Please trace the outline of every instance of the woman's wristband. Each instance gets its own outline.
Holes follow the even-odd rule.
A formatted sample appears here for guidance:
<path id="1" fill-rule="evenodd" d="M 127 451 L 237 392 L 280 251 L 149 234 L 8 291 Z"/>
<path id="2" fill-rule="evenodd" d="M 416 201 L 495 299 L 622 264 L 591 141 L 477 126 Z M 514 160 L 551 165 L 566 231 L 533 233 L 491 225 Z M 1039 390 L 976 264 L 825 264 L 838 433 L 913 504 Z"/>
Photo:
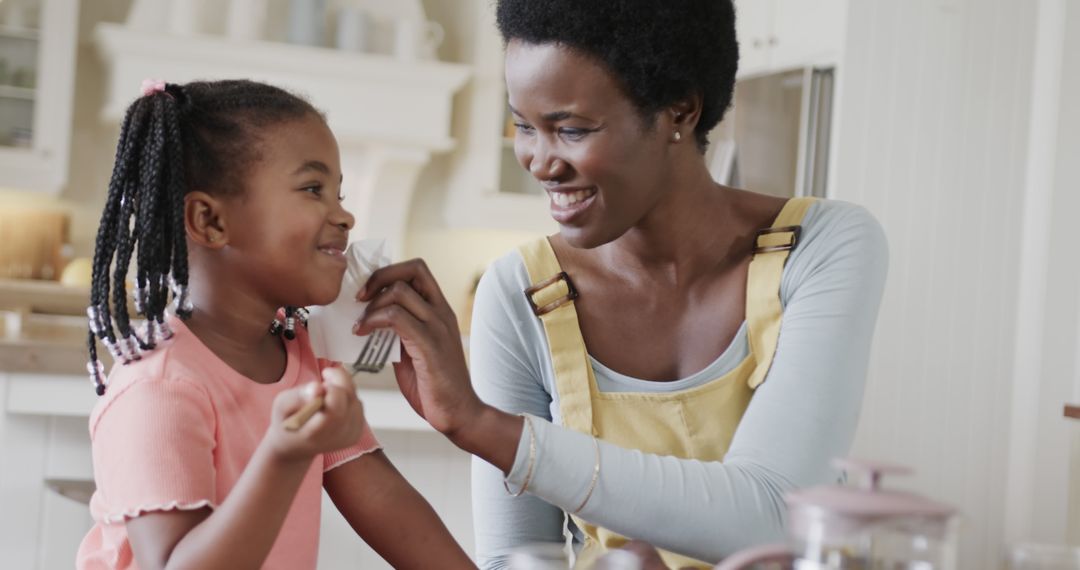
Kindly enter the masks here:
<path id="1" fill-rule="evenodd" d="M 504 479 L 503 483 L 507 493 L 514 497 L 518 497 L 525 493 L 531 481 L 534 472 L 537 452 L 536 437 L 536 433 L 532 423 L 532 419 L 527 414 L 519 414 L 524 418 L 525 426 L 527 429 L 529 440 L 529 449 L 528 462 L 525 477 L 521 487 L 515 492 L 511 490 L 508 482 Z"/>

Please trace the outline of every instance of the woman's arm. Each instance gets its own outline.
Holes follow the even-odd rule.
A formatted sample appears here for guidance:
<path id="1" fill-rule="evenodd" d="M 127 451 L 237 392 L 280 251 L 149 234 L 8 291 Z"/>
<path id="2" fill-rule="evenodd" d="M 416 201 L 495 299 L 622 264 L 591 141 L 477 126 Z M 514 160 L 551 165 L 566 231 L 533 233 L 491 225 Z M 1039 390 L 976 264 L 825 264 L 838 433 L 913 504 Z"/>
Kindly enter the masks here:
<path id="1" fill-rule="evenodd" d="M 526 413 L 540 418 L 551 419 L 552 396 L 544 385 L 540 357 L 546 354 L 546 346 L 532 329 L 522 329 L 509 311 L 508 291 L 521 292 L 513 282 L 517 259 L 510 257 L 499 261 L 485 272 L 476 293 L 470 338 L 470 368 L 474 389 L 483 401 L 496 409 L 511 413 Z M 477 561 L 481 568 L 496 570 L 508 567 L 510 554 L 521 545 L 548 542 L 563 542 L 564 511 L 529 493 L 514 497 L 503 485 L 505 473 L 483 459 L 474 457 L 472 464 L 472 499 Z"/>
<path id="2" fill-rule="evenodd" d="M 275 399 L 272 423 L 238 481 L 224 501 L 214 510 L 150 512 L 130 519 L 126 524 L 136 562 L 142 568 L 253 568 L 261 566 L 272 548 L 297 491 L 315 456 L 320 453 L 348 446 L 359 438 L 364 422 L 361 410 L 350 380 L 341 370 L 325 370 L 326 384 L 305 394 L 300 388 L 284 392 Z M 313 397 L 325 392 L 323 408 L 298 431 L 288 432 L 282 425 L 283 420 Z"/>
<path id="3" fill-rule="evenodd" d="M 507 318 L 500 322 L 484 318 L 474 321 L 470 342 L 478 382 L 474 391 L 470 385 L 455 318 L 422 261 L 416 259 L 374 277 L 368 282 L 374 292 L 386 287 L 383 297 L 367 308 L 369 312 L 400 320 L 408 326 L 421 326 L 426 331 L 401 335 L 405 348 L 402 361 L 395 370 L 401 389 L 415 409 L 438 429 L 456 431 L 462 421 L 487 426 L 480 430 L 463 430 L 460 435 L 479 439 L 475 444 L 493 450 L 481 460 L 474 459 L 472 469 L 472 495 L 477 560 L 482 568 L 505 568 L 512 548 L 528 543 L 562 541 L 563 511 L 531 495 L 509 496 L 502 484 L 504 474 L 512 464 L 521 435 L 523 419 L 511 412 L 526 412 L 546 418 L 550 397 L 539 383 L 538 373 L 530 365 L 521 339 L 507 324 Z M 498 278 L 489 272 L 480 283 L 476 301 L 476 315 L 496 309 L 503 301 L 493 296 L 492 280 Z M 459 389 L 433 393 L 427 387 L 432 375 L 428 370 L 438 370 L 464 385 Z M 406 283 L 404 272 L 416 272 L 416 286 L 425 291 L 426 299 Z M 396 297 L 409 302 L 411 313 L 392 303 Z M 459 438 L 454 443 L 470 451 L 473 444 Z M 479 382 L 494 375 L 500 382 Z M 386 285 L 375 285 L 384 279 Z"/>
<path id="4" fill-rule="evenodd" d="M 401 569 L 454 568 L 476 568 L 430 505 L 396 469 L 382 451 L 373 451 L 330 470 L 324 476 L 324 486 L 335 505 L 359 536 L 393 567 Z"/>

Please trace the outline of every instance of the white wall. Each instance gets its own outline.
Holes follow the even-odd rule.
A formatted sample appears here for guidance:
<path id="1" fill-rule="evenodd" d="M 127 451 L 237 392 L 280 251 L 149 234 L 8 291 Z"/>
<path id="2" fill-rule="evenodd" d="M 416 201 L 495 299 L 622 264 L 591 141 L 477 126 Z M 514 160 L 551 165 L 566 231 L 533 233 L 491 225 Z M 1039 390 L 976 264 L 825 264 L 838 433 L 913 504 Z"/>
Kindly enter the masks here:
<path id="1" fill-rule="evenodd" d="M 914 478 L 890 481 L 892 485 L 911 488 L 955 505 L 964 513 L 961 568 L 993 568 L 999 560 L 1004 527 L 1015 316 L 1035 29 L 1034 4 L 1025 0 L 857 0 L 850 2 L 845 55 L 841 66 L 842 112 L 837 144 L 835 197 L 864 204 L 880 219 L 890 240 L 890 274 L 876 334 L 869 382 L 854 454 L 907 464 L 918 470 Z"/>
<path id="2" fill-rule="evenodd" d="M 1075 215 L 1080 208 L 1080 108 L 1074 103 L 1080 99 L 1080 3 L 1064 0 L 1063 11 L 1059 106 L 1056 118 L 1057 130 L 1048 257 L 1044 339 L 1044 374 L 1036 413 L 1039 418 L 1038 451 L 1033 467 L 1036 493 L 1032 503 L 1032 537 L 1045 541 L 1061 541 L 1061 525 L 1071 513 L 1071 533 L 1066 539 L 1080 547 L 1080 423 L 1062 418 L 1063 402 L 1080 403 L 1080 255 L 1077 251 Z M 1058 490 L 1071 483 L 1072 489 L 1065 502 Z M 1071 447 L 1072 451 L 1071 471 L 1066 450 Z"/>
<path id="3" fill-rule="evenodd" d="M 1076 367 L 1078 293 L 1080 289 L 1080 265 L 1071 262 L 1076 255 L 1068 243 L 1074 231 L 1070 215 L 1080 204 L 1076 190 L 1076 161 L 1078 113 L 1068 103 L 1078 95 L 1077 70 L 1077 37 L 1069 38 L 1068 27 L 1077 32 L 1078 10 L 1066 0 L 1042 0 L 1039 4 L 1027 179 L 1024 195 L 1024 217 L 1020 299 L 1011 427 L 1009 478 L 1007 490 L 1006 539 L 1061 543 L 1065 540 L 1068 512 L 1070 426 L 1062 416 L 1062 404 L 1070 399 Z"/>

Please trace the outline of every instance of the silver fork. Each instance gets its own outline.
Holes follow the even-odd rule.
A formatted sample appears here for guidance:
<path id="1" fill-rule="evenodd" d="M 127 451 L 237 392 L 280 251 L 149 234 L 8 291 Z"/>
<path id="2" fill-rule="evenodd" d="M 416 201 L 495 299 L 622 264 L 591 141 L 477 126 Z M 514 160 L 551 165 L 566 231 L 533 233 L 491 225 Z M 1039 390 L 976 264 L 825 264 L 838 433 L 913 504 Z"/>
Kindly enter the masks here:
<path id="1" fill-rule="evenodd" d="M 397 335 L 390 329 L 378 329 L 368 336 L 364 346 L 352 368 L 354 372 L 376 373 L 381 371 L 385 366 L 393 348 L 398 341 Z M 317 397 L 308 402 L 300 409 L 285 420 L 283 424 L 288 431 L 295 431 L 299 429 L 322 407 L 323 401 L 322 397 Z"/>
<path id="2" fill-rule="evenodd" d="M 355 372 L 379 373 L 385 366 L 392 350 L 398 340 L 397 335 L 390 329 L 379 329 L 369 335 L 365 344 L 353 366 Z"/>

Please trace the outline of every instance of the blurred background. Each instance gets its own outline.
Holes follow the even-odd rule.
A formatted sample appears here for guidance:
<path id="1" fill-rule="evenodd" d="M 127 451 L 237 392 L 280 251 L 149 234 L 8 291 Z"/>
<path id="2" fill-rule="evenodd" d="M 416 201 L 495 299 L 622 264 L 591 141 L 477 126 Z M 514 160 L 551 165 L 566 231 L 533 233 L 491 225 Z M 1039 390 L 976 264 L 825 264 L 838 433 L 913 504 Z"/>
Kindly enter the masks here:
<path id="1" fill-rule="evenodd" d="M 861 203 L 879 217 L 891 242 L 890 274 L 877 331 L 862 419 L 853 455 L 911 465 L 917 474 L 890 482 L 954 505 L 962 512 L 961 568 L 998 568 L 1009 545 L 1019 540 L 1080 544 L 1080 422 L 1071 403 L 1080 403 L 1080 257 L 1076 255 L 1073 219 L 1080 205 L 1080 110 L 1066 102 L 1080 100 L 1080 4 L 1067 0 L 736 0 L 742 60 L 734 108 L 715 134 L 706 160 L 717 181 L 783 196 L 812 195 Z M 0 547 L 6 568 L 68 568 L 90 521 L 85 501 L 93 488 L 86 423 L 95 398 L 85 378 L 84 313 L 93 243 L 123 112 L 147 77 L 175 82 L 226 77 L 267 81 L 297 91 L 325 111 L 341 146 L 347 207 L 358 216 L 354 237 L 386 237 L 396 258 L 425 257 L 461 318 L 466 338 L 472 289 L 487 264 L 529 238 L 555 232 L 544 194 L 514 160 L 502 75 L 502 48 L 488 0 L 0 0 L 0 512 Z M 468 458 L 429 429 L 406 407 L 385 372 L 360 391 L 371 421 L 393 460 L 434 505 L 466 549 L 472 550 Z M 384 567 L 326 503 L 320 568 Z"/>

